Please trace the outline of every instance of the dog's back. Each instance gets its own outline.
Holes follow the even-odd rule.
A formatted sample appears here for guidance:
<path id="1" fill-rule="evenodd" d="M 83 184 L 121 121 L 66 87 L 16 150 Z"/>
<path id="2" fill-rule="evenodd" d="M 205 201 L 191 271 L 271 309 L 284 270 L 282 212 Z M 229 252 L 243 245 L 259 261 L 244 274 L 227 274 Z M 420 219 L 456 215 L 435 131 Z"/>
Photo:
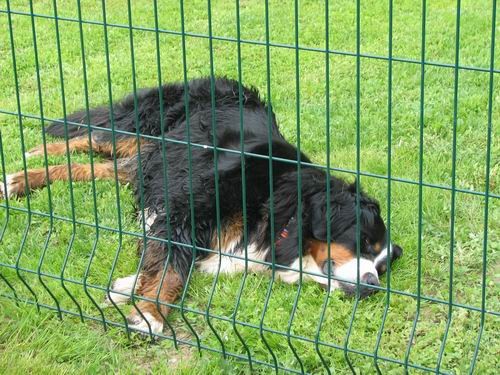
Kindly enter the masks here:
<path id="1" fill-rule="evenodd" d="M 240 85 L 237 81 L 224 78 L 213 79 L 204 78 L 188 81 L 186 94 L 184 83 L 169 83 L 161 87 L 162 98 L 158 88 L 143 89 L 113 104 L 76 112 L 70 115 L 64 120 L 58 120 L 46 128 L 46 132 L 52 136 L 73 138 L 86 135 L 89 123 L 95 132 L 100 128 L 108 130 L 97 133 L 106 140 L 111 139 L 111 129 L 117 130 L 116 137 L 125 136 L 129 133 L 135 134 L 139 125 L 139 134 L 147 136 L 162 136 L 162 129 L 167 137 L 185 137 L 187 132 L 186 125 L 189 124 L 192 129 L 193 142 L 200 141 L 203 145 L 212 126 L 212 112 L 216 119 L 214 123 L 220 132 L 225 133 L 229 128 L 239 133 L 241 119 L 247 138 L 256 133 L 267 138 L 270 125 L 272 137 L 281 137 L 276 122 L 274 114 L 260 98 L 257 90 Z"/>

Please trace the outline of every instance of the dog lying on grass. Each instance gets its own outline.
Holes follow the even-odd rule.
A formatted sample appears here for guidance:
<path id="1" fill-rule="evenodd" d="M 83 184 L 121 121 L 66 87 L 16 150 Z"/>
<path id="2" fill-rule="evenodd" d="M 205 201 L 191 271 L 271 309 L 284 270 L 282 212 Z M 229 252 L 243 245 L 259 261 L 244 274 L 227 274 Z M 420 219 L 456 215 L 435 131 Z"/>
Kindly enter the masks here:
<path id="1" fill-rule="evenodd" d="M 377 290 L 380 275 L 385 272 L 387 264 L 402 255 L 402 248 L 386 242 L 386 228 L 377 202 L 355 186 L 312 166 L 307 156 L 301 153 L 280 134 L 273 111 L 261 100 L 255 89 L 240 86 L 236 81 L 219 78 L 191 80 L 188 84 L 166 84 L 160 89 L 147 89 L 114 104 L 112 110 L 106 106 L 80 111 L 50 125 L 44 130 L 54 137 L 68 137 L 68 142 L 46 144 L 48 155 L 93 151 L 109 159 L 102 163 L 48 166 L 48 177 L 45 168 L 28 170 L 21 172 L 10 175 L 0 185 L 0 197 L 19 196 L 57 180 L 89 181 L 93 179 L 113 179 L 134 185 L 138 206 L 144 208 L 144 223 L 148 237 L 139 274 L 116 280 L 107 298 L 108 303 L 126 303 L 132 293 L 148 298 L 139 302 L 128 318 L 131 328 L 154 333 L 161 332 L 171 304 L 181 295 L 191 267 L 210 273 L 231 273 L 247 270 L 252 272 L 275 267 L 277 277 L 290 284 L 299 281 L 301 265 L 303 279 L 315 281 L 325 288 L 338 289 L 364 297 Z M 26 153 L 27 157 L 42 156 L 45 150 L 42 145 Z M 88 124 L 92 129 L 90 140 Z"/>

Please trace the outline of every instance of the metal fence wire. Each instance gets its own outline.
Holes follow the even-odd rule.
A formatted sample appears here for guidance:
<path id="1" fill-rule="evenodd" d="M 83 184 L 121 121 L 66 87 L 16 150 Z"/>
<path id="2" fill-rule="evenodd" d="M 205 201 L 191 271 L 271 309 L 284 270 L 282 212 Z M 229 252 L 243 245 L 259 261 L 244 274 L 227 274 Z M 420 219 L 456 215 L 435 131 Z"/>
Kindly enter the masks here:
<path id="1" fill-rule="evenodd" d="M 148 229 L 137 221 L 136 210 L 144 214 L 144 199 L 134 208 L 132 188 L 118 183 L 117 158 L 113 158 L 114 181 L 75 182 L 71 180 L 71 163 L 91 163 L 92 174 L 101 157 L 90 150 L 88 155 L 69 152 L 69 113 L 102 105 L 110 106 L 129 92 L 134 96 L 135 122 L 139 122 L 137 95 L 139 88 L 159 86 L 166 82 L 185 82 L 197 77 L 229 76 L 243 85 L 255 85 L 268 103 L 269 132 L 273 110 L 285 138 L 315 161 L 311 165 L 356 183 L 358 232 L 359 239 L 359 184 L 380 201 L 389 239 L 394 238 L 405 250 L 404 256 L 388 269 L 379 292 L 365 299 L 324 292 L 313 283 L 304 283 L 301 263 L 299 284 L 289 286 L 277 280 L 273 251 L 269 274 L 253 274 L 245 268 L 240 277 L 197 273 L 193 264 L 180 299 L 172 304 L 162 337 L 177 345 L 189 345 L 201 352 L 215 352 L 242 368 L 309 373 L 377 372 L 496 373 L 500 341 L 499 238 L 499 145 L 493 125 L 500 119 L 496 61 L 497 1 L 458 0 L 365 2 L 344 0 L 320 1 L 156 1 L 115 0 L 98 2 L 4 0 L 0 8 L 0 150 L 2 191 L 6 191 L 10 174 L 38 167 L 48 174 L 50 164 L 67 164 L 70 177 L 19 198 L 4 196 L 0 201 L 0 303 L 22 303 L 97 324 L 110 334 L 127 334 L 131 340 L 139 340 L 125 319 L 131 308 L 144 299 L 160 305 L 163 301 L 134 294 L 130 305 L 102 305 L 114 279 L 139 272 L 142 260 L 135 247 L 146 248 Z M 66 155 L 48 155 L 47 144 L 54 141 L 41 130 L 57 119 L 64 125 Z M 163 133 L 159 137 L 124 132 L 111 126 L 114 155 L 119 134 L 161 142 L 163 161 L 176 140 Z M 189 109 L 186 98 L 188 165 L 192 189 L 192 150 L 202 147 L 213 149 L 216 172 L 218 145 L 205 146 L 190 141 Z M 26 151 L 41 143 L 44 151 L 36 158 L 27 158 Z M 189 245 L 194 255 L 201 250 L 220 254 L 221 248 L 205 249 Z M 274 233 L 274 205 L 271 183 L 271 237 Z M 216 188 L 217 213 L 226 202 Z M 98 124 L 86 123 L 88 141 Z M 175 244 L 168 235 L 160 240 L 170 249 Z M 302 181 L 298 172 L 298 204 L 300 210 Z M 247 230 L 247 211 L 243 204 L 243 233 Z M 189 196 L 191 211 L 196 198 L 191 190 Z M 216 112 L 214 95 L 211 91 L 212 112 Z M 240 110 L 240 129 L 243 138 L 243 118 Z M 243 147 L 240 154 L 243 169 L 245 160 Z M 243 202 L 247 192 L 243 177 Z M 145 180 L 139 171 L 141 190 Z M 161 122 L 165 115 L 160 101 Z M 296 161 L 298 171 L 305 165 Z M 272 176 L 272 156 L 268 158 Z"/>

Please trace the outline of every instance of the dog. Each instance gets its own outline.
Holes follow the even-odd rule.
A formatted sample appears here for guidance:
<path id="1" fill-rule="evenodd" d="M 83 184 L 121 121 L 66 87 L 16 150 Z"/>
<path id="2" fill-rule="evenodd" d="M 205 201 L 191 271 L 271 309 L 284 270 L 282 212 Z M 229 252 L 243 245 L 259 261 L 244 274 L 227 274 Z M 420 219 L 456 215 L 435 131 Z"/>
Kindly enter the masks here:
<path id="1" fill-rule="evenodd" d="M 147 234 L 138 274 L 115 280 L 106 298 L 107 303 L 118 304 L 127 302 L 132 294 L 147 297 L 137 302 L 128 319 L 131 328 L 156 334 L 162 332 L 170 307 L 180 296 L 193 267 L 208 273 L 254 272 L 272 268 L 278 278 L 287 283 L 294 283 L 301 279 L 314 281 L 330 291 L 339 289 L 350 295 L 368 296 L 379 288 L 379 277 L 386 271 L 386 265 L 402 255 L 401 247 L 387 242 L 385 226 L 378 202 L 352 184 L 331 175 L 323 169 L 311 166 L 311 160 L 281 135 L 272 108 L 260 98 L 258 91 L 226 78 L 200 78 L 184 83 L 165 84 L 160 88 L 145 89 L 114 104 L 77 112 L 44 128 L 50 136 L 66 138 L 64 142 L 42 145 L 27 152 L 26 157 L 64 154 L 68 152 L 93 152 L 107 157 L 103 163 L 57 165 L 39 169 L 21 172 L 7 176 L 0 193 L 4 198 L 21 196 L 56 180 L 89 181 L 93 179 L 115 179 L 133 186 L 143 225 Z"/>

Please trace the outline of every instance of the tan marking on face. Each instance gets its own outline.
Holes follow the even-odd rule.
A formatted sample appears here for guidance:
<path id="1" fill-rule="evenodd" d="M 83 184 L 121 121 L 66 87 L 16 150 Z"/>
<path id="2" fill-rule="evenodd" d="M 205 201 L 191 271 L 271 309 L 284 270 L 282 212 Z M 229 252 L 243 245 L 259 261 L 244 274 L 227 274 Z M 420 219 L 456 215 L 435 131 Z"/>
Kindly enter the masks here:
<path id="1" fill-rule="evenodd" d="M 242 235 L 243 231 L 243 221 L 241 215 L 236 215 L 225 223 L 221 229 L 220 242 L 220 247 L 222 251 L 229 250 L 232 244 L 240 239 Z M 219 241 L 218 236 L 218 232 L 219 231 L 215 230 L 212 236 L 211 243 L 211 249 L 218 250 Z"/>
<path id="2" fill-rule="evenodd" d="M 378 254 L 380 253 L 383 248 L 380 242 L 376 242 L 372 247 L 373 247 L 374 251 Z"/>
<path id="3" fill-rule="evenodd" d="M 334 262 L 335 264 L 339 266 L 350 261 L 355 257 L 350 250 L 343 245 L 334 243 L 330 243 L 330 257 Z M 310 240 L 308 249 L 309 253 L 314 259 L 316 263 L 320 266 L 328 259 L 328 243 L 316 240 Z"/>

